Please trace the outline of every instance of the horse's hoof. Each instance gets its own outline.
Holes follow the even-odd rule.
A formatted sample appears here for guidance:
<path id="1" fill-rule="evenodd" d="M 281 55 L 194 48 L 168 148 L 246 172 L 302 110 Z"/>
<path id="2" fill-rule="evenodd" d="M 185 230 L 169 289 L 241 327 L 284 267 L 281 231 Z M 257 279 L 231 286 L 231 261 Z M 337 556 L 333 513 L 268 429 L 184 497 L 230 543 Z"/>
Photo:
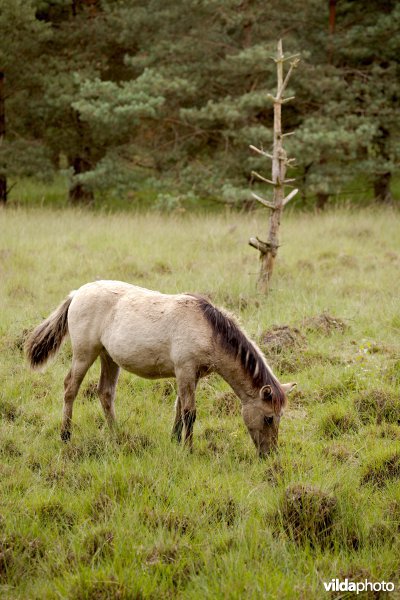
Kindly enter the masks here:
<path id="1" fill-rule="evenodd" d="M 70 431 L 62 431 L 61 434 L 61 440 L 64 442 L 68 442 L 70 440 L 71 436 L 71 435 Z"/>

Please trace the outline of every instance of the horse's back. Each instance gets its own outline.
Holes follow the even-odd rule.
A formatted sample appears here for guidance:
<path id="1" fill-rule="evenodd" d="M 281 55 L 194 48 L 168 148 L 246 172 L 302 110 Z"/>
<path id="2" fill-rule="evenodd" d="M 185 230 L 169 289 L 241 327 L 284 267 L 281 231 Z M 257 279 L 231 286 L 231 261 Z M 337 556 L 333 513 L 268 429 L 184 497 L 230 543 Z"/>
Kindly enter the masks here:
<path id="1" fill-rule="evenodd" d="M 113 281 L 99 281 L 84 286 L 77 291 L 71 304 L 71 314 L 69 320 L 70 332 L 73 345 L 77 343 L 82 346 L 86 344 L 104 347 L 117 364 L 130 371 L 146 377 L 174 376 L 176 364 L 204 361 L 208 350 L 207 326 L 196 308 L 196 298 L 183 294 L 169 295 L 121 282 Z"/>

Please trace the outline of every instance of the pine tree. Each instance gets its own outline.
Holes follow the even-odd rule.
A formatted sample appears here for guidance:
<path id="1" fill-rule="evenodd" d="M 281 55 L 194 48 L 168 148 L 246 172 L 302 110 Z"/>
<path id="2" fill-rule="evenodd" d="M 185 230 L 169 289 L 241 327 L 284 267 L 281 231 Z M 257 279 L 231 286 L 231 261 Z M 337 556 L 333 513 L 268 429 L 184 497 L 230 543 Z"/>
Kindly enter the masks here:
<path id="1" fill-rule="evenodd" d="M 61 156 L 71 172 L 70 201 L 92 201 L 94 189 L 134 185 L 139 169 L 152 173 L 152 183 L 224 198 L 225 202 L 249 203 L 252 170 L 258 170 L 260 161 L 247 150 L 250 142 L 269 151 L 272 143 L 273 107 L 267 96 L 274 90 L 274 64 L 271 59 L 277 39 L 282 36 L 287 53 L 302 51 L 302 61 L 296 77 L 296 101 L 287 106 L 284 117 L 284 130 L 296 130 L 296 135 L 288 139 L 288 153 L 298 157 L 297 175 L 305 192 L 315 194 L 321 205 L 356 177 L 370 181 L 378 199 L 390 199 L 390 177 L 399 158 L 397 109 L 398 105 L 399 5 L 395 2 L 369 2 L 367 6 L 346 0 L 340 2 L 308 0 L 297 5 L 295 15 L 290 0 L 250 1 L 189 0 L 179 3 L 174 0 L 118 0 L 0 0 L 0 72 L 5 74 L 0 83 L 0 136 L 4 137 L 0 150 L 0 189 L 4 189 L 5 173 L 35 164 L 42 173 L 58 163 Z M 6 106 L 8 127 L 5 137 L 1 106 Z"/>
<path id="2" fill-rule="evenodd" d="M 304 50 L 305 59 L 299 72 L 304 75 L 299 81 L 296 105 L 299 113 L 293 124 L 298 127 L 296 135 L 291 141 L 291 152 L 298 156 L 304 187 L 317 195 L 317 204 L 322 208 L 331 194 L 341 191 L 348 182 L 357 178 L 373 186 L 377 200 L 390 200 L 391 196 L 389 186 L 391 175 L 399 158 L 400 149 L 398 144 L 399 124 L 397 116 L 399 107 L 398 83 L 400 40 L 398 33 L 400 25 L 400 6 L 395 2 L 370 2 L 363 4 L 347 1 L 336 3 L 335 29 L 328 35 L 328 4 L 325 11 L 314 11 L 312 1 L 306 4 L 306 20 L 318 20 L 305 36 L 298 32 L 300 45 Z"/>
<path id="3" fill-rule="evenodd" d="M 35 19 L 35 8 L 32 2 L 23 0 L 0 0 L 0 161 L 0 202 L 5 203 L 7 199 L 8 188 L 7 175 L 33 172 L 39 164 L 45 171 L 49 166 L 46 160 L 46 153 L 37 136 L 37 131 L 32 127 L 34 98 L 39 86 L 38 72 L 30 67 L 40 56 L 42 46 L 48 35 L 47 29 Z"/>

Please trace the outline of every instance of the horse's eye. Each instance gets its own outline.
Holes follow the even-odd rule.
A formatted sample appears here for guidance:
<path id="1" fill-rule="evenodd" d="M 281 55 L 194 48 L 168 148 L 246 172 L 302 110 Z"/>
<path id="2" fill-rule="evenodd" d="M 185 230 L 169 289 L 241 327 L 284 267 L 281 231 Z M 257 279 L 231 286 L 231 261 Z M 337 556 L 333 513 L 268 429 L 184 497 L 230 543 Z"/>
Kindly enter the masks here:
<path id="1" fill-rule="evenodd" d="M 264 419 L 264 423 L 267 425 L 272 425 L 273 421 L 273 417 L 271 416 L 269 417 L 265 416 Z"/>

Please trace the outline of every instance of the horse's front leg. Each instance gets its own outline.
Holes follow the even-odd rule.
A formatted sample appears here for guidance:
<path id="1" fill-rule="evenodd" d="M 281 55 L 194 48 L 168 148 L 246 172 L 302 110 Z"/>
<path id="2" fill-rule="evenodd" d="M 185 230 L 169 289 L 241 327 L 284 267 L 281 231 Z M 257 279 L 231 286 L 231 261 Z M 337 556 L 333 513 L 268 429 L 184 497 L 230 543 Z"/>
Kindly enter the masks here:
<path id="1" fill-rule="evenodd" d="M 171 434 L 171 439 L 175 440 L 179 443 L 181 442 L 183 425 L 183 419 L 182 412 L 181 401 L 179 396 L 177 396 L 175 404 L 175 418 Z"/>
<path id="2" fill-rule="evenodd" d="M 185 429 L 184 442 L 187 447 L 192 451 L 193 443 L 193 426 L 196 419 L 195 393 L 196 383 L 196 375 L 194 371 L 190 368 L 184 368 L 176 369 L 176 375 L 178 387 L 178 395 L 181 405 L 181 413 Z"/>

